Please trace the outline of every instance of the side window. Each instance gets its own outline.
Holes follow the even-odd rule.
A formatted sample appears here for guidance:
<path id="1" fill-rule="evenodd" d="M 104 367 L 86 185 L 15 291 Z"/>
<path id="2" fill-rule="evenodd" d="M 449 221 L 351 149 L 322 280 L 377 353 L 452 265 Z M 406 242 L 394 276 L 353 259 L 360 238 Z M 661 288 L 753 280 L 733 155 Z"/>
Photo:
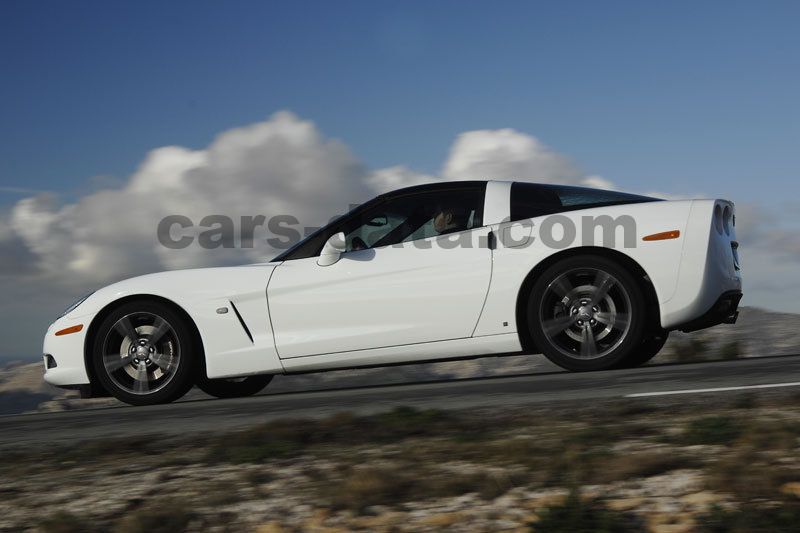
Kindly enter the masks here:
<path id="1" fill-rule="evenodd" d="M 365 213 L 363 217 L 359 219 L 359 224 L 355 226 L 352 230 L 346 233 L 347 250 L 349 251 L 370 248 L 396 230 L 407 220 L 407 216 L 403 213 L 399 212 L 384 204 L 373 211 Z"/>
<path id="2" fill-rule="evenodd" d="M 511 220 L 519 220 L 574 210 L 606 206 L 659 201 L 654 198 L 612 191 L 582 187 L 525 183 L 516 182 L 512 184 L 510 210 Z"/>
<path id="3" fill-rule="evenodd" d="M 563 205 L 559 196 L 556 192 L 541 185 L 528 183 L 518 183 L 516 182 L 512 184 L 511 193 L 510 216 L 512 221 L 538 217 L 563 211 Z"/>
<path id="4" fill-rule="evenodd" d="M 348 251 L 352 251 L 389 245 L 437 236 L 471 229 L 482 225 L 484 191 L 478 187 L 467 189 L 446 189 L 391 197 L 363 213 L 344 228 Z"/>

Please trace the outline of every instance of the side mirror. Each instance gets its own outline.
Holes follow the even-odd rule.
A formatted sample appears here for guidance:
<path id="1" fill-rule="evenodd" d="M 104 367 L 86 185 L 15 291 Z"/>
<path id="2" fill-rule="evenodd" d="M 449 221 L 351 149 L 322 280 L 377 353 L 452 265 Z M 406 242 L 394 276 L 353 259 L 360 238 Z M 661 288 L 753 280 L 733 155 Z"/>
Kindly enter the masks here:
<path id="1" fill-rule="evenodd" d="M 340 255 L 346 251 L 346 242 L 345 235 L 342 231 L 333 235 L 327 240 L 322 249 L 317 262 L 321 266 L 329 266 L 338 262 Z"/>

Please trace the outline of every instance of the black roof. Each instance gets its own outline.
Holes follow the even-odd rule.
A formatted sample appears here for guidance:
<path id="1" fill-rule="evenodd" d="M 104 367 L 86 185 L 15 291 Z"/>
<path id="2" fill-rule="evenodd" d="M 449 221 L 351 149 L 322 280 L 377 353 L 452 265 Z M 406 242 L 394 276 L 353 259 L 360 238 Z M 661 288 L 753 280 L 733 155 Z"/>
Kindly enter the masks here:
<path id="1" fill-rule="evenodd" d="M 422 184 L 403 188 L 387 192 L 377 196 L 377 198 L 384 198 L 399 195 L 415 194 L 416 193 L 442 190 L 471 188 L 476 189 L 485 188 L 488 180 L 462 180 L 458 181 L 448 181 Z"/>

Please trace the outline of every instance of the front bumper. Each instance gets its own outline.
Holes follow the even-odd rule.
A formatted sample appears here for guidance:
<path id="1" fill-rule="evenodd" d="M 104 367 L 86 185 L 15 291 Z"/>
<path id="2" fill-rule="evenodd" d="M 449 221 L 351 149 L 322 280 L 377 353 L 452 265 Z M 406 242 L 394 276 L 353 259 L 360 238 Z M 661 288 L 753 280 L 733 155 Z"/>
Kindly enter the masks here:
<path id="1" fill-rule="evenodd" d="M 64 388 L 75 388 L 82 385 L 88 385 L 90 381 L 86 368 L 84 354 L 84 346 L 90 317 L 76 318 L 63 317 L 50 325 L 44 339 L 43 348 L 43 355 L 45 371 L 43 380 L 52 385 Z M 79 332 L 61 336 L 55 336 L 56 332 L 78 324 L 83 324 L 83 329 Z"/>
<path id="2" fill-rule="evenodd" d="M 737 320 L 739 312 L 738 309 L 739 303 L 743 295 L 741 291 L 737 290 L 724 292 L 706 313 L 696 319 L 678 326 L 674 328 L 684 332 L 690 332 L 708 328 L 720 324 L 734 324 Z"/>

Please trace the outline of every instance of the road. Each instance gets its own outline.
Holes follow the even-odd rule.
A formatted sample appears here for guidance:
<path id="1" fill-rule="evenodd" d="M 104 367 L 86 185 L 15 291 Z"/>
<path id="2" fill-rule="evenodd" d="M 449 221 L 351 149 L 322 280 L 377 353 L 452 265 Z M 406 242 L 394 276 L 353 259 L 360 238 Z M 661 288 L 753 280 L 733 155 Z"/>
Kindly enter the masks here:
<path id="1" fill-rule="evenodd" d="M 485 407 L 509 408 L 551 402 L 583 401 L 590 402 L 629 397 L 681 398 L 702 395 L 713 402 L 715 397 L 745 390 L 751 393 L 773 390 L 800 390 L 800 355 L 703 363 L 653 365 L 635 369 L 587 373 L 543 372 L 502 377 L 468 379 L 294 392 L 267 393 L 251 398 L 228 400 L 190 400 L 167 405 L 143 407 L 124 406 L 55 413 L 45 413 L 0 417 L 0 446 L 14 446 L 52 442 L 75 442 L 93 438 L 138 436 L 150 434 L 184 435 L 199 432 L 237 429 L 279 418 L 316 418 L 343 411 L 367 414 L 402 406 L 423 408 L 462 409 Z"/>

